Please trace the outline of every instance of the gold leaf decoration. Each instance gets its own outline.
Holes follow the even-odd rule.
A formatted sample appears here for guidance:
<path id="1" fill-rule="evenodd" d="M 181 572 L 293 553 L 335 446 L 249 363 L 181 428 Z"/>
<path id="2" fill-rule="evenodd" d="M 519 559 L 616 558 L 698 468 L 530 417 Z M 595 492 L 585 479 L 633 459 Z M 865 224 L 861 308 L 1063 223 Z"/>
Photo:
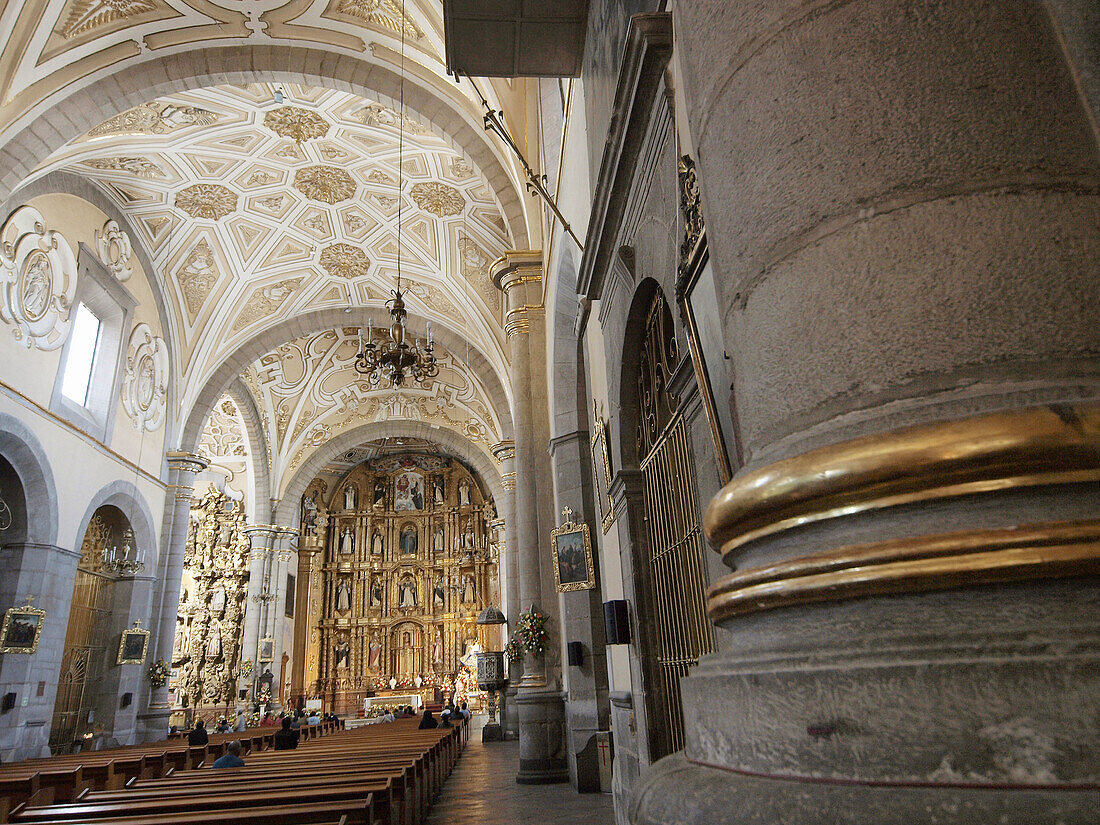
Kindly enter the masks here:
<path id="1" fill-rule="evenodd" d="M 279 136 L 293 139 L 296 143 L 300 144 L 304 141 L 325 136 L 328 132 L 330 125 L 327 121 L 315 112 L 300 107 L 290 106 L 284 106 L 266 113 L 263 124 Z"/>
<path id="2" fill-rule="evenodd" d="M 324 249 L 320 254 L 319 263 L 331 276 L 350 279 L 358 277 L 365 277 L 368 273 L 370 261 L 360 248 L 346 243 L 338 243 Z"/>
<path id="3" fill-rule="evenodd" d="M 158 10 L 157 4 L 148 0 L 74 0 L 68 18 L 62 29 L 62 34 L 67 40 L 85 32 L 115 21 Z"/>
<path id="4" fill-rule="evenodd" d="M 107 120 L 92 129 L 87 134 L 88 138 L 108 135 L 141 134 L 160 135 L 185 127 L 196 125 L 211 125 L 217 121 L 218 115 L 207 110 L 192 106 L 179 106 L 174 104 L 154 101 L 131 109 Z"/>
<path id="5" fill-rule="evenodd" d="M 370 126 L 384 126 L 397 128 L 400 123 L 405 132 L 413 134 L 425 134 L 428 130 L 421 124 L 407 115 L 401 115 L 396 111 L 377 102 L 373 102 L 354 112 L 352 116 L 364 124 Z"/>
<path id="6" fill-rule="evenodd" d="M 405 36 L 415 40 L 422 39 L 423 33 L 408 14 L 404 13 L 401 5 L 393 0 L 338 0 L 329 7 L 333 12 L 356 18 L 371 25 L 399 35 L 403 26 Z"/>
<path id="7" fill-rule="evenodd" d="M 237 195 L 227 188 L 219 184 L 200 183 L 188 187 L 176 194 L 175 205 L 192 217 L 217 220 L 229 214 L 235 210 L 237 205 Z"/>
<path id="8" fill-rule="evenodd" d="M 231 330 L 235 332 L 262 318 L 266 317 L 276 312 L 296 290 L 303 278 L 295 278 L 285 280 L 257 289 L 247 301 Z"/>
<path id="9" fill-rule="evenodd" d="M 180 286 L 188 312 L 193 320 L 218 279 L 219 273 L 215 265 L 214 253 L 208 242 L 203 238 L 192 250 L 177 273 L 176 278 Z"/>
<path id="10" fill-rule="evenodd" d="M 109 171 L 121 171 L 147 178 L 164 178 L 168 176 L 161 167 L 152 161 L 145 158 L 130 156 L 119 156 L 121 157 L 95 158 L 81 161 L 82 165 L 98 170 Z"/>
<path id="11" fill-rule="evenodd" d="M 294 187 L 308 198 L 327 203 L 331 205 L 350 198 L 355 194 L 356 184 L 349 174 L 341 168 L 322 165 L 316 165 L 297 170 L 294 180 Z"/>
<path id="12" fill-rule="evenodd" d="M 410 195 L 419 207 L 440 217 L 460 214 L 465 206 L 465 200 L 456 188 L 437 182 L 425 182 L 414 185 L 410 191 Z"/>

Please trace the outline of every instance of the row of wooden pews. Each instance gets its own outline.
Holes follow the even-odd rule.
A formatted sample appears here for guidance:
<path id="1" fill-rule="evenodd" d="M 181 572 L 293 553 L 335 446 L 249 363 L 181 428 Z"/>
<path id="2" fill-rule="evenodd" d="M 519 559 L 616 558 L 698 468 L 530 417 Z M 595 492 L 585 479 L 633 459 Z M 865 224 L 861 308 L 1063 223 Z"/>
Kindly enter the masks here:
<path id="1" fill-rule="evenodd" d="M 9 806 L 11 823 L 95 823 L 99 825 L 135 825 L 139 822 L 176 823 L 366 823 L 370 825 L 415 825 L 423 820 L 431 801 L 454 766 L 468 735 L 466 726 L 419 732 L 415 718 L 339 732 L 330 724 L 301 730 L 304 741 L 293 751 L 271 750 L 272 731 L 214 735 L 205 747 L 168 742 L 41 760 L 0 767 L 0 804 L 0 814 Z M 235 737 L 241 740 L 246 762 L 245 768 L 213 770 L 210 766 Z M 55 781 L 62 774 L 69 776 L 66 782 Z"/>

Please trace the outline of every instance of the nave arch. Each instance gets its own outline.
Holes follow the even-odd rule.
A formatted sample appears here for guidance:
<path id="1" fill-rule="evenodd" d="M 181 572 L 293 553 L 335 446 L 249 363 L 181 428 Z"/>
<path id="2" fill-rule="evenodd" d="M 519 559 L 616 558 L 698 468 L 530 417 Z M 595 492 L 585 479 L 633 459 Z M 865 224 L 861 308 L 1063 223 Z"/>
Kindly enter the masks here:
<path id="1" fill-rule="evenodd" d="M 78 88 L 71 84 L 42 101 L 10 128 L 12 135 L 0 148 L 0 199 L 4 199 L 33 172 L 42 159 L 109 118 L 159 96 L 206 86 L 275 81 L 341 89 L 370 99 L 385 98 L 396 102 L 401 92 L 401 77 L 396 71 L 369 60 L 308 47 L 266 44 L 215 48 L 196 47 L 170 55 L 157 55 L 135 65 L 116 70 Z M 407 72 L 404 99 L 405 109 L 462 152 L 467 152 L 484 174 L 502 204 L 512 244 L 519 249 L 530 245 L 528 206 L 521 194 L 518 172 L 480 126 L 481 112 L 457 92 L 448 101 L 418 82 L 415 72 Z"/>
<path id="2" fill-rule="evenodd" d="M 58 502 L 57 493 L 49 460 L 36 435 L 19 420 L 5 413 L 0 413 L 0 454 L 13 468 L 20 483 L 25 502 L 26 528 L 24 542 L 51 545 L 56 544 L 58 529 Z"/>
<path id="3" fill-rule="evenodd" d="M 285 486 L 275 513 L 276 524 L 296 525 L 299 517 L 301 500 L 308 485 L 322 468 L 335 457 L 361 444 L 379 439 L 400 437 L 425 439 L 433 442 L 455 457 L 463 461 L 487 485 L 489 494 L 500 508 L 505 491 L 500 469 L 495 460 L 464 437 L 453 431 L 414 421 L 389 420 L 368 423 L 333 438 L 308 458 Z"/>
<path id="4" fill-rule="evenodd" d="M 384 308 L 359 308 L 350 313 L 342 309 L 331 308 L 301 315 L 279 323 L 259 333 L 242 345 L 213 372 L 197 395 L 184 424 L 180 440 L 181 449 L 194 452 L 211 409 L 221 396 L 232 386 L 246 366 L 282 344 L 297 337 L 337 327 L 364 325 L 372 319 L 376 326 L 388 325 L 389 319 Z M 491 361 L 475 347 L 470 347 L 467 365 L 488 390 L 495 411 L 500 418 L 504 438 L 512 438 L 512 426 L 509 388 Z M 447 327 L 433 326 L 433 335 L 440 344 L 455 353 L 464 353 L 467 343 L 462 334 Z M 425 319 L 409 314 L 407 328 L 412 335 L 423 336 L 425 332 Z"/>

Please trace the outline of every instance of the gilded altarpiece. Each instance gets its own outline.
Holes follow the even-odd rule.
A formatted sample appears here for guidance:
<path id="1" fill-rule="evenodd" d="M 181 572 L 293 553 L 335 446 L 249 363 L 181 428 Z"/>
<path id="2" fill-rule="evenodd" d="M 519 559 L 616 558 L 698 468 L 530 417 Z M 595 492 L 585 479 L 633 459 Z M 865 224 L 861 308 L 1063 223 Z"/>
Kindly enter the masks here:
<path id="1" fill-rule="evenodd" d="M 354 467 L 326 497 L 327 484 L 320 478 L 308 487 L 303 503 L 301 547 L 313 550 L 299 554 L 300 574 L 309 577 L 308 639 L 305 644 L 304 683 L 294 691 L 325 698 L 338 712 L 353 713 L 362 708 L 364 697 L 418 691 L 429 701 L 435 692 L 471 682 L 476 672 L 476 651 L 500 642 L 485 635 L 498 629 L 476 626 L 477 614 L 490 603 L 499 604 L 498 555 L 494 507 L 469 471 L 459 463 L 437 455 L 413 454 L 376 458 Z"/>
<path id="2" fill-rule="evenodd" d="M 223 707 L 235 703 L 240 672 L 244 616 L 249 575 L 250 541 L 245 532 L 246 517 L 240 504 L 211 486 L 192 508 L 172 663 L 176 705 L 180 707 Z"/>

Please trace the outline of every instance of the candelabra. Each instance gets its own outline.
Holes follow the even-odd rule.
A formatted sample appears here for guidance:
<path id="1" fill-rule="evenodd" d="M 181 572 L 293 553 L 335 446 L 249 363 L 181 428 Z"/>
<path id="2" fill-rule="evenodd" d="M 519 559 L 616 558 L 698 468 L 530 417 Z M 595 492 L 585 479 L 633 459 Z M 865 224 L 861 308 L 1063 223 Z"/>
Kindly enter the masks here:
<path id="1" fill-rule="evenodd" d="M 407 341 L 406 326 L 406 311 L 402 293 L 399 288 L 393 292 L 394 298 L 387 303 L 392 320 L 389 330 L 389 340 L 379 345 L 373 341 L 373 321 L 370 326 L 365 344 L 360 334 L 359 348 L 354 365 L 358 374 L 366 376 L 371 385 L 377 385 L 383 377 L 388 379 L 393 387 L 401 387 L 405 382 L 407 373 L 415 382 L 421 382 L 438 374 L 430 323 L 427 328 L 427 337 L 423 346 L 414 339 L 412 345 Z"/>
<path id="2" fill-rule="evenodd" d="M 109 549 L 104 546 L 103 553 L 103 565 L 106 570 L 120 577 L 132 577 L 145 570 L 144 557 L 144 551 L 136 551 L 132 550 L 133 538 L 132 530 L 127 529 L 123 536 L 123 550 L 121 556 L 118 552 L 117 544 Z"/>

